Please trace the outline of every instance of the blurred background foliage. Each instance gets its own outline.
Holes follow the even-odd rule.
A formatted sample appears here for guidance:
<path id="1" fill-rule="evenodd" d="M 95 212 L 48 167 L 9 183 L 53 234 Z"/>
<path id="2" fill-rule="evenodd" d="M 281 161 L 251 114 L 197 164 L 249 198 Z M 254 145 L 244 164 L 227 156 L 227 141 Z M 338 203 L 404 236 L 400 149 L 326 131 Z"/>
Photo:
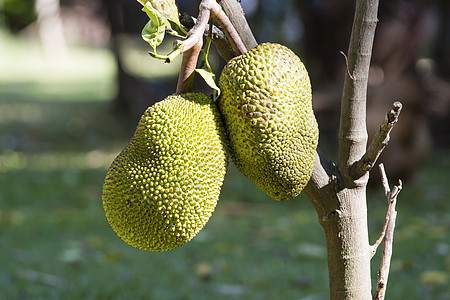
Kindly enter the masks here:
<path id="1" fill-rule="evenodd" d="M 322 231 L 316 219 L 315 211 L 303 195 L 284 203 L 277 203 L 267 197 L 231 166 L 215 213 L 203 231 L 187 245 L 166 253 L 143 253 L 123 243 L 108 226 L 101 205 L 101 187 L 105 172 L 112 160 L 132 136 L 137 120 L 146 107 L 174 92 L 180 61 L 167 65 L 151 59 L 146 52 L 150 49 L 139 35 L 147 20 L 136 0 L 0 0 L 0 299 L 274 299 L 328 299 L 326 253 Z M 403 102 L 404 110 L 382 158 L 393 185 L 398 177 L 406 181 L 399 199 L 394 251 L 387 298 L 394 299 L 449 299 L 450 245 L 448 232 L 450 221 L 448 174 L 450 167 L 450 85 L 450 4 L 447 0 L 424 1 L 398 1 L 381 1 L 378 26 L 369 81 L 368 110 L 368 131 L 372 136 L 395 99 Z M 347 48 L 353 13 L 353 1 L 242 0 L 241 3 L 258 42 L 270 41 L 285 44 L 298 53 L 308 67 L 313 85 L 315 110 L 321 129 L 320 146 L 332 159 L 336 153 L 339 102 L 346 63 L 338 52 Z M 382 226 L 386 207 L 381 185 L 373 173 L 369 193 L 369 219 L 371 241 L 375 240 Z M 178 1 L 180 10 L 195 16 L 199 4 L 195 1 Z M 225 62 L 213 52 L 211 62 L 218 73 Z M 206 86 L 197 79 L 196 90 L 210 93 Z M 161 54 L 171 47 L 169 38 L 162 47 Z M 374 280 L 379 260 L 378 255 L 373 262 Z"/>

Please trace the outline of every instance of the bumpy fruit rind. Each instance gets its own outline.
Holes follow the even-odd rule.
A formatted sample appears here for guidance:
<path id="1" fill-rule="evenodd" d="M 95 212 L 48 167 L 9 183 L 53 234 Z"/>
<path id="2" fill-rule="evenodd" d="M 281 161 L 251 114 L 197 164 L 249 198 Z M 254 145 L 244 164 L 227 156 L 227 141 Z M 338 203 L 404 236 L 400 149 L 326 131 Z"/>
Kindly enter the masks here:
<path id="1" fill-rule="evenodd" d="M 188 94 L 179 96 L 170 96 L 148 108 L 141 118 L 132 140 L 115 159 L 107 172 L 103 187 L 103 205 L 108 222 L 119 237 L 132 246 L 146 251 L 167 251 L 187 243 L 202 229 L 209 219 L 215 208 L 225 176 L 228 161 L 224 128 L 217 108 L 210 98 L 201 94 Z"/>
<path id="2" fill-rule="evenodd" d="M 230 142 L 231 156 L 238 169 L 261 189 L 273 198 L 280 201 L 290 199 L 298 195 L 310 179 L 313 168 L 318 139 L 318 126 L 312 108 L 312 97 L 311 86 L 308 74 L 302 62 L 292 51 L 285 47 L 277 44 L 266 43 L 259 45 L 245 54 L 230 60 L 224 68 L 219 81 L 219 86 L 222 92 L 218 104 L 224 119 L 225 125 Z"/>

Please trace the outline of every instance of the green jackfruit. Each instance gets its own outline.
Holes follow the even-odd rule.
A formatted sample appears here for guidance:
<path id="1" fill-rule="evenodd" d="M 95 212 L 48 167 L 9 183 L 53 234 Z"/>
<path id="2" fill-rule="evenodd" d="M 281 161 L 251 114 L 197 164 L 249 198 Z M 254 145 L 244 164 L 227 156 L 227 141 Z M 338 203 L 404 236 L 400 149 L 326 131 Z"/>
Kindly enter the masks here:
<path id="1" fill-rule="evenodd" d="M 308 73 L 300 59 L 289 48 L 276 44 L 266 43 L 260 45 L 244 54 L 229 61 L 223 70 L 219 82 L 222 95 L 218 101 L 219 108 L 222 114 L 230 143 L 231 156 L 238 169 L 261 189 L 274 199 L 281 201 L 290 199 L 298 195 L 310 179 L 314 164 L 315 152 L 318 142 L 318 126 L 312 108 L 312 93 Z"/>
<path id="2" fill-rule="evenodd" d="M 143 250 L 158 251 L 170 250 L 188 242 L 202 229 L 209 219 L 215 208 L 228 165 L 228 158 L 225 132 L 221 118 L 217 108 L 210 98 L 201 94 L 187 94 L 179 96 L 170 96 L 148 108 L 141 118 L 134 135 L 129 143 L 115 159 L 107 172 L 103 187 L 103 205 L 108 222 L 119 237 L 132 246 Z"/>

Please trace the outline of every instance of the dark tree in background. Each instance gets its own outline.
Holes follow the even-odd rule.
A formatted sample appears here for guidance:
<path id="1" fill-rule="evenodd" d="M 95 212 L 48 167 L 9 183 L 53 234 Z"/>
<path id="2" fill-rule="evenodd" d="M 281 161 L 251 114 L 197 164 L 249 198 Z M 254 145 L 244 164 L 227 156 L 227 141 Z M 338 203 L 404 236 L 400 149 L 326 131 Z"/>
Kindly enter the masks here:
<path id="1" fill-rule="evenodd" d="M 140 114 L 135 109 L 144 105 L 143 103 L 150 105 L 149 98 L 157 97 L 149 87 L 150 83 L 142 80 L 128 73 L 124 68 L 121 48 L 122 42 L 121 37 L 127 34 L 135 34 L 141 31 L 147 20 L 145 14 L 140 13 L 140 5 L 137 1 L 115 0 L 110 1 L 104 0 L 103 2 L 107 12 L 107 18 L 111 34 L 110 47 L 115 59 L 117 68 L 117 90 L 116 97 L 114 101 L 114 109 L 120 111 L 125 111 L 132 114 Z M 136 35 L 137 39 L 140 36 Z"/>

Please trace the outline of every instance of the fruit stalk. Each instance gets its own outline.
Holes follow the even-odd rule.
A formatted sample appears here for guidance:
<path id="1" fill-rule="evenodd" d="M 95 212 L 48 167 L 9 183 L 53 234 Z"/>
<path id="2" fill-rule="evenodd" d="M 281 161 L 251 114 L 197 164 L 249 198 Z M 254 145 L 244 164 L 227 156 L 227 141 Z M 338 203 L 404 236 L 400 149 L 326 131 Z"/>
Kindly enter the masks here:
<path id="1" fill-rule="evenodd" d="M 199 54 L 202 48 L 202 41 L 200 40 L 197 44 L 187 51 L 183 53 L 182 62 L 177 83 L 176 94 L 180 95 L 186 93 L 191 92 L 193 84 L 193 80 Z"/>

